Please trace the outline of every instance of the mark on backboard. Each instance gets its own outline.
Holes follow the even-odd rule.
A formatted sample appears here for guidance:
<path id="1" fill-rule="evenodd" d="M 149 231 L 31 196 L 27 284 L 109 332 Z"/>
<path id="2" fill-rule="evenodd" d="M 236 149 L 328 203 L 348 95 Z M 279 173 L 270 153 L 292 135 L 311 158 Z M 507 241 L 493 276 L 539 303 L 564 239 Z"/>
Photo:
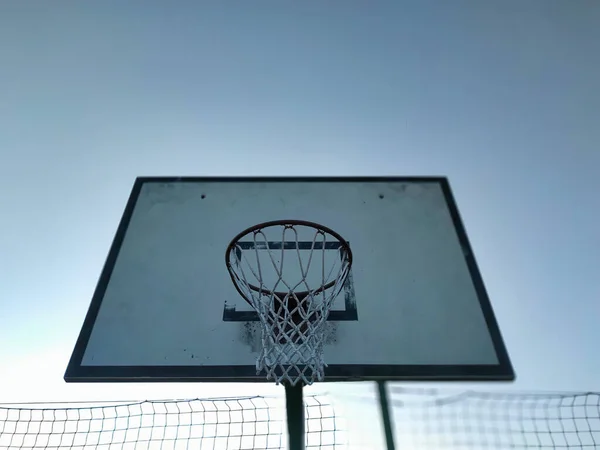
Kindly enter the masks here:
<path id="1" fill-rule="evenodd" d="M 337 342 L 337 335 L 338 327 L 337 323 L 333 322 L 329 322 L 325 324 L 325 338 L 324 343 L 329 345 L 338 343 Z"/>
<path id="2" fill-rule="evenodd" d="M 256 353 L 260 352 L 262 343 L 261 342 L 261 333 L 260 324 L 257 322 L 245 322 L 240 329 L 240 335 L 241 341 L 250 347 L 252 352 Z"/>

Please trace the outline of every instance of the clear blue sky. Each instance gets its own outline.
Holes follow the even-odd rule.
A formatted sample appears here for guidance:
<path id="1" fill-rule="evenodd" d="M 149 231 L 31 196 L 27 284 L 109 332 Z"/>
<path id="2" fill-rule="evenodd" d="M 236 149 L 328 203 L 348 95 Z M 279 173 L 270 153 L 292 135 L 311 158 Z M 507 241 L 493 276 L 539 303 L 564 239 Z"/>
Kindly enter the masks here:
<path id="1" fill-rule="evenodd" d="M 518 377 L 511 390 L 600 390 L 600 282 L 600 3 L 592 0 L 424 1 L 337 2 L 213 1 L 1 2 L 0 7 L 0 364 L 0 400 L 189 397 L 264 392 L 248 386 L 165 385 L 113 386 L 65 385 L 62 376 L 134 178 L 140 175 L 443 175 L 449 176 Z"/>

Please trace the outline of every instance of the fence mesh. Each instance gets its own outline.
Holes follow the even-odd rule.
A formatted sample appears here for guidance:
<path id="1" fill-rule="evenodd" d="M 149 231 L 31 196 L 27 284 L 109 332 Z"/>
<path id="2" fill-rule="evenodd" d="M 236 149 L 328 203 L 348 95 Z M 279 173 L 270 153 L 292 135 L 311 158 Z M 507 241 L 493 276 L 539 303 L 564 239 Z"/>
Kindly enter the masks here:
<path id="1" fill-rule="evenodd" d="M 287 429 L 284 406 L 276 399 L 259 397 L 229 399 L 170 401 L 152 401 L 94 406 L 60 407 L 0 406 L 0 449 L 96 449 L 100 450 L 157 449 L 177 450 L 182 449 L 218 450 L 253 449 L 287 449 Z M 320 396 L 305 397 L 307 441 L 307 448 L 337 450 L 343 441 L 343 428 L 334 414 L 332 406 Z"/>
<path id="2" fill-rule="evenodd" d="M 0 405 L 0 449 L 155 449 L 198 449 L 202 450 L 287 449 L 287 430 L 285 420 L 285 407 L 281 399 L 258 397 L 204 400 L 152 401 L 87 405 Z M 600 449 L 600 393 L 559 394 L 529 394 L 466 392 L 451 394 L 446 391 L 418 389 L 389 386 L 389 392 L 397 448 L 420 449 Z M 354 403 L 354 407 L 336 411 L 326 395 L 305 397 L 306 414 L 307 448 L 334 450 L 351 448 L 352 430 L 346 430 L 346 415 L 362 416 L 360 404 Z M 374 435 L 382 433 L 380 420 L 368 427 Z M 361 399 L 374 404 L 375 396 Z"/>
<path id="3" fill-rule="evenodd" d="M 600 448 L 600 395 L 596 393 L 556 394 L 528 394 L 467 392 L 452 394 L 437 390 L 408 389 L 399 387 L 390 387 L 390 400 L 393 410 L 397 448 L 424 449 L 591 449 Z"/>

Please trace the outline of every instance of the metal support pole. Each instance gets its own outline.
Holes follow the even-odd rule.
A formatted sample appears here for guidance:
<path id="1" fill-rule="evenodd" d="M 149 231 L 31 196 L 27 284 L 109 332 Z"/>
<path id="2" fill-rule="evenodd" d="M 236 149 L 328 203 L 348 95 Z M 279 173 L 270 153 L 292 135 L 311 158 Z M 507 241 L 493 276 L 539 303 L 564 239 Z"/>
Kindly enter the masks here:
<path id="1" fill-rule="evenodd" d="M 385 381 L 377 381 L 381 411 L 387 447 L 388 450 L 395 450 L 394 438 L 392 428 L 392 423 L 391 414 L 389 409 L 389 405 Z"/>
<path id="2" fill-rule="evenodd" d="M 305 414 L 303 400 L 303 387 L 301 383 L 296 384 L 298 385 L 293 386 L 286 384 L 285 385 L 287 420 L 289 444 L 289 450 L 305 450 Z"/>

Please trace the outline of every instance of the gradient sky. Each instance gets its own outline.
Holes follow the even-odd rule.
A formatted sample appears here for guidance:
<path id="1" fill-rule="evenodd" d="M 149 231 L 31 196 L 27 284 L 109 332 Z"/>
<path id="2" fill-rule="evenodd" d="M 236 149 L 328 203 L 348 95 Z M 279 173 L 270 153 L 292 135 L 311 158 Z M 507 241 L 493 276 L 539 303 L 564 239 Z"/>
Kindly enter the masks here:
<path id="1" fill-rule="evenodd" d="M 135 176 L 145 175 L 448 175 L 518 377 L 516 383 L 501 388 L 520 390 L 600 390 L 600 235 L 600 3 L 594 0 L 414 1 L 231 1 L 215 2 L 181 1 L 0 2 L 0 401 L 190 397 L 265 393 L 275 387 L 249 385 L 66 385 L 62 377 Z"/>

